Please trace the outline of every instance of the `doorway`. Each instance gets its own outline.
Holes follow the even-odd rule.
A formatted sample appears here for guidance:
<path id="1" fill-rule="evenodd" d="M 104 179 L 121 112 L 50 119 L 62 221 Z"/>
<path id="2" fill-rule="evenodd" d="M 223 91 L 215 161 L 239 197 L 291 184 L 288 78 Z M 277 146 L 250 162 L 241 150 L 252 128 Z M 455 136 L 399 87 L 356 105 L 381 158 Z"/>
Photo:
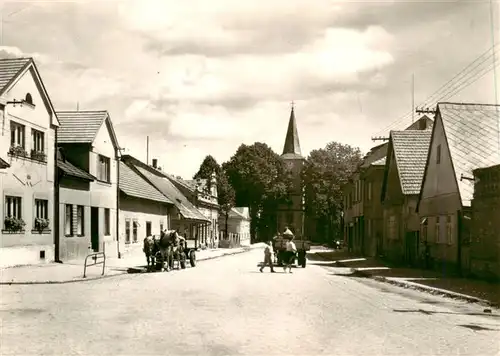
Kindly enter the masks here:
<path id="1" fill-rule="evenodd" d="M 149 221 L 147 221 L 146 224 L 146 236 L 151 236 L 152 234 L 152 223 Z"/>
<path id="2" fill-rule="evenodd" d="M 91 207 L 91 247 L 94 252 L 99 252 L 99 208 L 97 207 Z"/>

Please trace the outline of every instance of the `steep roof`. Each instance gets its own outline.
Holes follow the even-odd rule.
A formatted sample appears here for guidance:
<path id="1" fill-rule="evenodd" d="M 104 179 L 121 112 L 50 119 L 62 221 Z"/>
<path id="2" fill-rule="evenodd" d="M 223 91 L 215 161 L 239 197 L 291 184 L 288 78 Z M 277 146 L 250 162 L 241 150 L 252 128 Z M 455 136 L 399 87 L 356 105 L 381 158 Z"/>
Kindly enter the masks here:
<path id="1" fill-rule="evenodd" d="M 288 159 L 299 158 L 303 158 L 301 152 L 300 143 L 299 139 L 297 126 L 294 112 L 294 108 L 292 107 L 287 131 L 283 151 L 282 158 Z"/>
<path id="2" fill-rule="evenodd" d="M 454 103 L 445 102 L 437 104 L 437 114 L 441 117 L 458 185 L 463 206 L 470 206 L 474 189 L 473 182 L 467 179 L 461 179 L 462 177 L 473 178 L 473 170 L 477 168 L 489 166 L 500 163 L 499 131 L 500 109 L 500 105 Z"/>
<path id="3" fill-rule="evenodd" d="M 408 195 L 419 194 L 421 187 L 426 165 L 427 158 L 432 134 L 430 130 L 407 130 L 403 131 L 391 131 L 390 138 L 390 147 L 394 152 L 395 161 L 403 194 Z"/>
<path id="4" fill-rule="evenodd" d="M 105 109 L 98 111 L 59 111 L 57 114 L 61 123 L 61 127 L 58 129 L 57 136 L 58 143 L 92 143 L 104 122 L 106 122 L 115 147 L 119 147 L 115 132 L 108 113 Z"/>
<path id="5" fill-rule="evenodd" d="M 31 69 L 36 79 L 35 82 L 40 92 L 47 110 L 52 114 L 52 119 L 51 124 L 58 127 L 60 124 L 56 112 L 41 78 L 40 74 L 33 59 L 34 58 L 6 58 L 4 59 L 0 59 L 0 96 L 7 92 L 18 79 L 27 71 Z"/>
<path id="6" fill-rule="evenodd" d="M 129 155 L 122 156 L 122 160 L 135 169 L 143 178 L 147 180 L 160 192 L 174 204 L 185 219 L 200 222 L 211 222 L 210 219 L 206 218 L 175 186 L 168 178 L 167 174 L 154 169 L 141 162 L 135 158 Z"/>
<path id="7" fill-rule="evenodd" d="M 243 220 L 250 220 L 250 219 L 247 213 L 248 208 L 242 207 L 233 207 L 230 211 L 230 217 L 232 217 Z"/>
<path id="8" fill-rule="evenodd" d="M 151 184 L 147 181 L 124 162 L 120 162 L 120 174 L 119 187 L 122 192 L 129 196 L 143 199 L 166 203 L 173 204 L 173 202 L 165 196 L 159 191 Z"/>

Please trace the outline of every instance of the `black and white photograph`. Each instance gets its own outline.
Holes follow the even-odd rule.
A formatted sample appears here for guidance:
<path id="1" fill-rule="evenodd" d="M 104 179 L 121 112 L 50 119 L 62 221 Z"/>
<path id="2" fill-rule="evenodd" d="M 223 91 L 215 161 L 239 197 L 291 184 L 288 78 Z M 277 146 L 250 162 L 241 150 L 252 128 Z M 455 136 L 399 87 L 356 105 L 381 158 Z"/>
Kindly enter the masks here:
<path id="1" fill-rule="evenodd" d="M 500 355 L 500 0 L 176 0 L 0 0 L 0 355 L 22 356 L 271 355 L 296 356 Z"/>

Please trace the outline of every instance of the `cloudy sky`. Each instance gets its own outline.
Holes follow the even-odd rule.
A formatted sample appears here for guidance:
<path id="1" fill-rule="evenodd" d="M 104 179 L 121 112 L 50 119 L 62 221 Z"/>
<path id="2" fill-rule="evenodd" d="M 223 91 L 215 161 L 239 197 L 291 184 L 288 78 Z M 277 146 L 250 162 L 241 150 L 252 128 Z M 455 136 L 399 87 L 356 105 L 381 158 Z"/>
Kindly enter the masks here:
<path id="1" fill-rule="evenodd" d="M 292 99 L 296 104 L 296 113 L 303 154 L 335 140 L 360 147 L 365 153 L 372 145 L 371 136 L 385 134 L 388 129 L 400 129 L 411 124 L 411 116 L 401 119 L 411 111 L 411 81 L 415 77 L 415 104 L 423 102 L 468 65 L 492 47 L 492 32 L 500 41 L 499 2 L 493 4 L 494 29 L 491 25 L 490 1 L 388 1 L 266 0 L 245 1 L 222 0 L 54 1 L 0 2 L 3 18 L 0 57 L 34 56 L 54 105 L 59 110 L 75 110 L 78 101 L 81 110 L 108 109 L 125 152 L 146 160 L 146 136 L 150 137 L 150 158 L 157 157 L 163 169 L 188 178 L 194 174 L 206 154 L 211 154 L 220 162 L 227 161 L 241 143 L 265 142 L 281 154 Z M 467 76 L 455 80 L 459 93 L 448 87 L 426 103 L 434 104 L 437 99 L 465 102 L 495 103 L 494 76 L 492 56 L 485 56 Z"/>

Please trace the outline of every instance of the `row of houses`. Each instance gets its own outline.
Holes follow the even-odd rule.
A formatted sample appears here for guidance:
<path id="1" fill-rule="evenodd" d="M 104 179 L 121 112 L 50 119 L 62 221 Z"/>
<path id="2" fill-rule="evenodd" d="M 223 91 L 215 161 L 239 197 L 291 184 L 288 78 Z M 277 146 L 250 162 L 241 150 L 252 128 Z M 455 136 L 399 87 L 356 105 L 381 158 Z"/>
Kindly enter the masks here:
<path id="1" fill-rule="evenodd" d="M 107 111 L 56 111 L 32 58 L 0 59 L 0 187 L 2 201 L 0 214 L 3 218 L 0 240 L 0 266 L 43 263 L 54 260 L 63 261 L 83 258 L 91 251 L 105 251 L 107 255 L 121 257 L 141 252 L 143 237 L 157 233 L 164 229 L 176 229 L 201 247 L 218 247 L 221 234 L 219 226 L 225 226 L 225 220 L 219 213 L 215 176 L 210 180 L 186 180 L 163 171 L 154 158 L 151 165 L 132 156 L 122 154 L 110 116 Z M 228 233 L 240 244 L 249 244 L 249 215 L 243 208 L 234 208 L 229 215 Z"/>
<path id="2" fill-rule="evenodd" d="M 499 275 L 498 254 L 500 250 L 500 236 L 499 221 L 500 215 L 499 172 L 500 166 L 499 105 L 441 102 L 430 112 L 402 131 L 391 131 L 385 143 L 372 148 L 344 188 L 344 236 L 347 247 L 354 252 L 370 256 L 380 256 L 397 263 L 402 263 L 415 266 L 422 265 L 448 271 L 457 269 L 461 272 L 492 277 Z"/>

